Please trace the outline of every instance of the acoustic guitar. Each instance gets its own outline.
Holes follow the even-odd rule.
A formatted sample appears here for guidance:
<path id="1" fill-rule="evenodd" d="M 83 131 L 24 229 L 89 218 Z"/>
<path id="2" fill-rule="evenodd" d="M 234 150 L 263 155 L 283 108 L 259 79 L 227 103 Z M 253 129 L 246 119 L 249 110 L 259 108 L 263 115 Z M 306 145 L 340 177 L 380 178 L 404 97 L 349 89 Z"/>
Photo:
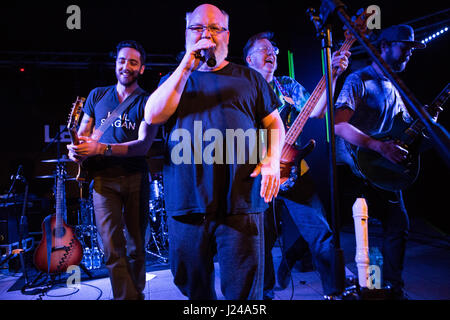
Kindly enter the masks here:
<path id="1" fill-rule="evenodd" d="M 56 176 L 56 192 L 55 196 L 56 202 L 56 210 L 55 214 L 46 217 L 42 224 L 42 238 L 34 253 L 34 263 L 37 269 L 46 273 L 56 274 L 65 272 L 70 265 L 79 265 L 82 259 L 83 250 L 80 241 L 78 240 L 72 227 L 66 224 L 63 218 L 63 213 L 64 179 L 65 173 L 63 167 L 57 165 Z"/>

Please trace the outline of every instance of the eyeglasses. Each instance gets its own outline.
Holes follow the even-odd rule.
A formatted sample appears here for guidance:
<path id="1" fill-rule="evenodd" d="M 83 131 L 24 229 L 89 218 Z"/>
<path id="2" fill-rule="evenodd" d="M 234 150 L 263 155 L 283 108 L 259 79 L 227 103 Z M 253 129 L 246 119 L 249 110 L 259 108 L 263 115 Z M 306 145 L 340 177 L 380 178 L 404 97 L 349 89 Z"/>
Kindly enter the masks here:
<path id="1" fill-rule="evenodd" d="M 229 30 L 229 29 L 213 25 L 206 26 L 202 25 L 193 25 L 186 28 L 195 33 L 201 34 L 206 30 L 208 30 L 212 35 L 216 35 Z"/>
<path id="2" fill-rule="evenodd" d="M 257 52 L 264 52 L 269 55 L 273 54 L 278 55 L 279 53 L 279 49 L 276 47 L 259 47 L 261 48 L 256 48 L 252 50 L 252 53 Z"/>

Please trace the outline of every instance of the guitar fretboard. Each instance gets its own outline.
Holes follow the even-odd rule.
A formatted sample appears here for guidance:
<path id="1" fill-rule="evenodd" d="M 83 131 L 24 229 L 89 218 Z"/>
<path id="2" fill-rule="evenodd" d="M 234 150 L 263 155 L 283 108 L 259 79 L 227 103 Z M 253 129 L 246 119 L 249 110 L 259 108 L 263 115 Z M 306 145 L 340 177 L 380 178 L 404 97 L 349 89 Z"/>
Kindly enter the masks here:
<path id="1" fill-rule="evenodd" d="M 285 146 L 283 147 L 281 155 L 285 156 L 288 151 L 288 147 L 287 145 L 292 146 L 295 142 L 302 131 L 305 124 L 312 112 L 316 106 L 320 98 L 325 91 L 326 87 L 326 79 L 324 74 L 321 79 L 299 114 L 289 129 L 286 134 L 285 141 Z M 339 50 L 344 51 L 350 49 L 355 41 L 354 37 L 345 40 L 343 44 Z M 332 73 L 332 77 L 336 76 L 337 69 L 333 68 Z"/>
<path id="2" fill-rule="evenodd" d="M 61 168 L 57 168 L 56 181 L 56 192 L 55 196 L 56 200 L 56 212 L 55 217 L 56 215 L 55 224 L 55 247 L 57 248 L 61 246 L 61 239 L 60 234 L 63 227 L 63 219 L 62 215 L 63 207 L 63 200 L 62 198 L 64 194 L 63 175 L 62 170 Z"/>
<path id="3" fill-rule="evenodd" d="M 409 141 L 405 141 L 407 144 L 410 143 L 416 139 L 418 135 L 422 133 L 425 128 L 425 125 L 418 119 L 416 119 L 405 132 L 408 136 Z M 446 88 L 443 90 L 441 92 L 435 99 L 431 104 L 428 109 L 438 108 L 442 108 L 444 106 L 448 99 L 450 95 L 450 84 L 447 84 Z"/>

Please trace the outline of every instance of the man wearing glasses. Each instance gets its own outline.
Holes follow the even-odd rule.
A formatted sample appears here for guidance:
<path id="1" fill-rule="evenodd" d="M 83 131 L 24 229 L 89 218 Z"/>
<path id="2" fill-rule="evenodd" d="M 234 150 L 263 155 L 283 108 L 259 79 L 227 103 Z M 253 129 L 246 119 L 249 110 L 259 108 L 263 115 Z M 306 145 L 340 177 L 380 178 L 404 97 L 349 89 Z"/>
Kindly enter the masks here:
<path id="1" fill-rule="evenodd" d="M 283 256 L 278 271 L 278 282 L 281 288 L 286 288 L 288 284 L 290 271 L 298 259 L 305 257 L 309 247 L 314 264 L 320 275 L 323 287 L 324 294 L 329 297 L 337 293 L 332 274 L 333 242 L 333 236 L 327 221 L 325 212 L 314 186 L 312 179 L 308 172 L 308 166 L 303 159 L 299 167 L 300 176 L 292 188 L 275 199 L 275 218 L 271 207 L 265 212 L 265 268 L 264 299 L 273 299 L 274 295 L 275 275 L 272 256 L 271 252 L 277 237 L 276 226 L 281 221 L 285 221 L 282 228 L 283 248 Z M 272 87 L 284 103 L 279 109 L 280 114 L 286 127 L 290 127 L 307 101 L 310 95 L 296 80 L 287 76 L 275 77 L 274 73 L 277 68 L 277 56 L 279 52 L 273 41 L 273 32 L 262 32 L 251 37 L 244 48 L 244 57 L 247 65 L 260 73 Z M 332 60 L 332 66 L 338 70 L 337 75 L 341 75 L 348 65 L 349 51 L 334 52 Z M 326 110 L 326 93 L 324 91 L 310 117 L 323 117 Z M 337 76 L 333 80 L 333 91 L 337 80 Z M 295 145 L 302 146 L 298 138 Z M 293 220 L 294 224 L 288 222 Z"/>
<path id="2" fill-rule="evenodd" d="M 149 124 L 164 124 L 167 131 L 165 163 L 163 171 L 165 190 L 165 203 L 169 218 L 170 263 L 175 283 L 183 294 L 190 299 L 216 299 L 214 268 L 213 259 L 216 254 L 220 266 L 221 288 L 226 299 L 245 299 L 260 300 L 263 296 L 264 250 L 264 213 L 273 197 L 277 195 L 279 187 L 279 164 L 281 147 L 284 141 L 284 128 L 277 110 L 280 104 L 276 95 L 259 73 L 252 69 L 226 61 L 230 33 L 228 29 L 228 14 L 212 5 L 202 4 L 186 16 L 185 46 L 186 52 L 178 67 L 163 79 L 157 90 L 150 96 L 145 109 L 145 121 Z M 259 128 L 267 129 L 267 152 L 264 160 L 252 163 L 250 154 L 253 150 L 248 139 L 241 145 L 235 145 L 235 137 L 228 138 L 227 134 L 230 130 L 249 132 Z M 244 146 L 245 155 L 233 152 Z M 233 157 L 222 157 L 232 149 Z M 243 155 L 245 161 L 237 161 Z M 213 156 L 213 162 L 206 161 Z M 219 137 L 227 137 L 224 141 Z"/>

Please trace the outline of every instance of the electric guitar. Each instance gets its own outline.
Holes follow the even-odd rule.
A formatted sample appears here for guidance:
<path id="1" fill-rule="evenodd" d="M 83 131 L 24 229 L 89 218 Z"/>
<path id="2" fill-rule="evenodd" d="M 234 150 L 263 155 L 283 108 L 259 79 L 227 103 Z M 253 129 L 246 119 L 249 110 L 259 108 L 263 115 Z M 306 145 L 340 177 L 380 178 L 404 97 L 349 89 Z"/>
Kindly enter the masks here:
<path id="1" fill-rule="evenodd" d="M 299 175 L 299 167 L 300 161 L 310 153 L 315 148 L 315 141 L 311 139 L 305 147 L 299 148 L 294 144 L 301 133 L 312 112 L 315 108 L 320 98 L 326 89 L 326 79 L 324 75 L 303 107 L 301 111 L 292 124 L 286 133 L 285 142 L 281 152 L 280 167 L 280 191 L 285 192 L 293 187 Z M 367 28 L 367 20 L 370 15 L 369 15 L 364 11 L 358 15 L 358 16 L 353 23 L 354 28 L 359 30 L 361 33 L 368 34 L 369 32 Z M 356 40 L 356 39 L 348 29 L 345 33 L 345 40 L 344 42 L 339 50 L 342 51 L 349 50 Z M 332 77 L 336 76 L 337 69 L 333 68 L 332 73 Z"/>
<path id="2" fill-rule="evenodd" d="M 356 159 L 356 167 L 360 171 L 361 175 L 374 185 L 379 188 L 390 191 L 398 191 L 406 188 L 415 182 L 418 176 L 420 169 L 420 154 L 427 146 L 423 138 L 423 132 L 425 128 L 422 122 L 416 120 L 411 123 L 406 123 L 401 112 L 395 116 L 392 128 L 388 131 L 373 136 L 371 137 L 381 141 L 395 140 L 401 146 L 408 150 L 408 156 L 402 163 L 394 163 L 375 151 L 359 147 L 354 154 L 354 159 Z M 450 84 L 447 85 L 442 92 L 435 98 L 428 108 L 429 111 L 438 108 L 442 109 L 448 100 L 450 93 Z"/>
<path id="3" fill-rule="evenodd" d="M 77 130 L 78 125 L 83 105 L 86 99 L 83 97 L 77 97 L 77 98 L 73 105 L 69 118 L 67 126 L 68 131 L 73 145 L 79 145 L 79 140 Z M 80 183 L 88 183 L 88 172 L 82 163 L 78 165 L 78 172 L 76 177 L 76 181 Z"/>
<path id="4" fill-rule="evenodd" d="M 40 242 L 34 253 L 34 263 L 37 269 L 43 272 L 52 274 L 65 272 L 70 265 L 79 265 L 82 259 L 83 250 L 80 241 L 78 240 L 72 227 L 67 225 L 63 218 L 64 177 L 65 173 L 63 168 L 58 165 L 56 176 L 56 210 L 55 214 L 46 217 L 42 224 L 42 228 L 43 234 Z"/>

